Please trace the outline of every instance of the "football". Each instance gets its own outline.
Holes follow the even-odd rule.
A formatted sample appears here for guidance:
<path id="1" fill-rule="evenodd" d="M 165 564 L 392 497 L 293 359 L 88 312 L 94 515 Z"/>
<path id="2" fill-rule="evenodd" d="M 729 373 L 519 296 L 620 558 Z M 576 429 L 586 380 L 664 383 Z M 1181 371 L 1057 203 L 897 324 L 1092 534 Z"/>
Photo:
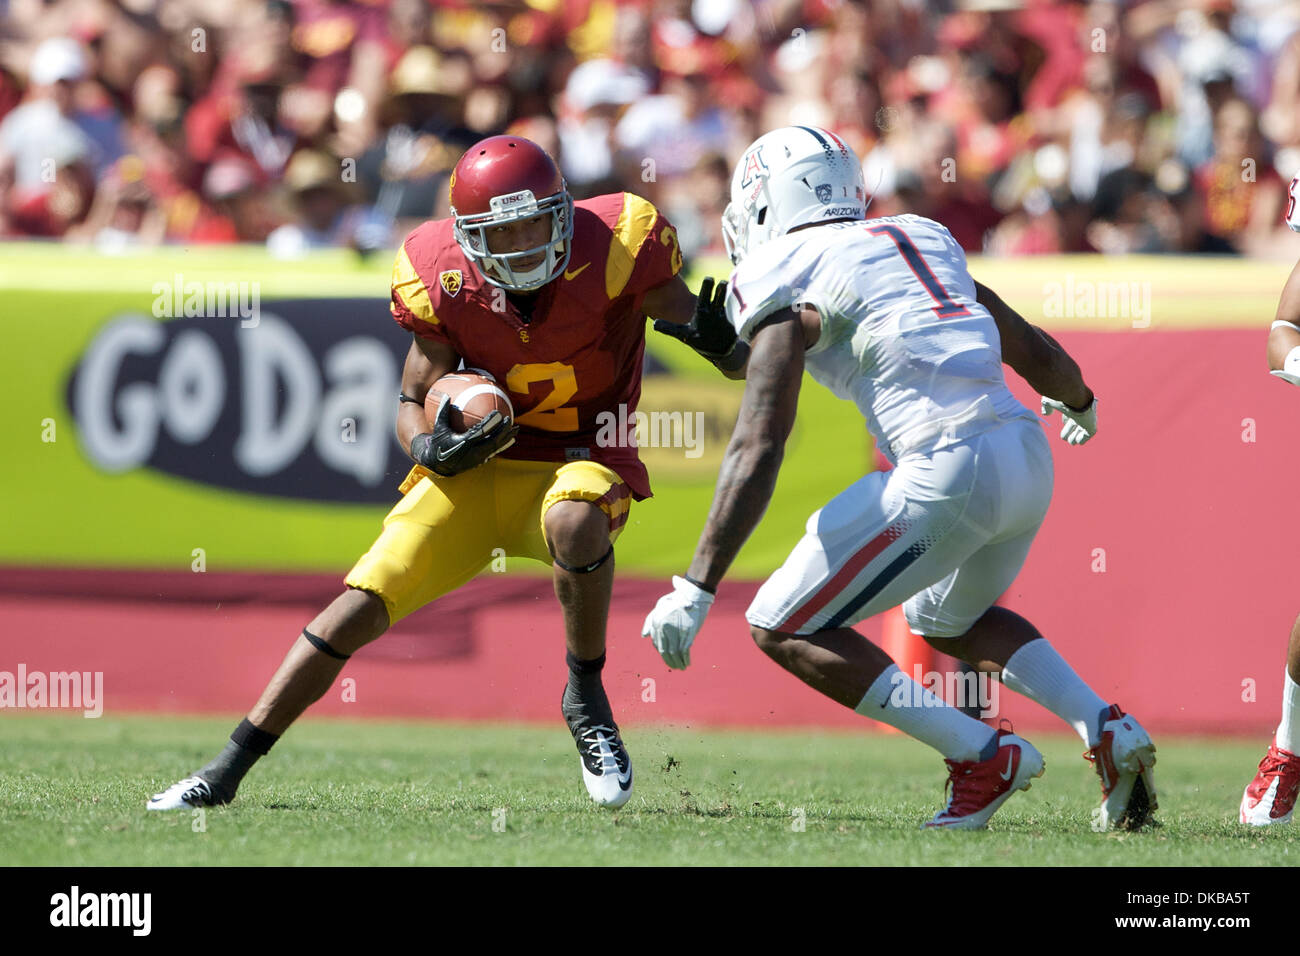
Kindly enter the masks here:
<path id="1" fill-rule="evenodd" d="M 468 369 L 449 374 L 436 381 L 426 395 L 425 404 L 426 415 L 430 423 L 434 421 L 443 401 L 451 400 L 450 426 L 457 431 L 466 431 L 496 409 L 509 423 L 513 418 L 513 408 L 509 398 L 492 377 L 481 371 Z"/>

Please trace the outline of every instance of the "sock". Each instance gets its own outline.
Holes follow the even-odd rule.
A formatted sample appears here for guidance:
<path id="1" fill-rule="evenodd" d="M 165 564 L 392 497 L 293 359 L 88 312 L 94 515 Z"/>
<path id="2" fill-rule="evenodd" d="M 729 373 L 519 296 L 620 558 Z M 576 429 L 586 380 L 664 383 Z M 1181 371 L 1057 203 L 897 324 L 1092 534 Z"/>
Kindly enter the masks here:
<path id="1" fill-rule="evenodd" d="M 1100 742 L 1100 729 L 1109 705 L 1084 683 L 1046 639 L 1038 639 L 1026 643 L 1011 655 L 1002 672 L 1002 681 L 1006 686 L 1038 703 L 1071 725 L 1090 748 Z"/>
<path id="2" fill-rule="evenodd" d="M 892 663 L 873 683 L 855 709 L 856 713 L 886 723 L 939 751 L 946 759 L 962 762 L 988 759 L 996 753 L 996 734 L 994 730 L 945 703 L 942 699 L 906 675 Z"/>
<path id="3" fill-rule="evenodd" d="M 258 759 L 266 754 L 280 736 L 259 730 L 245 718 L 232 733 L 230 741 L 216 758 L 197 773 L 224 796 L 227 801 L 233 798 L 240 783 L 247 772 Z"/>
<path id="4" fill-rule="evenodd" d="M 566 658 L 569 674 L 562 700 L 562 712 L 571 725 L 586 718 L 598 723 L 612 722 L 612 711 L 600 676 L 607 656 L 602 653 L 597 659 L 581 660 L 566 651 Z"/>
<path id="5" fill-rule="evenodd" d="M 1283 697 L 1282 718 L 1276 732 L 1276 746 L 1293 754 L 1300 753 L 1300 687 L 1286 671 Z"/>

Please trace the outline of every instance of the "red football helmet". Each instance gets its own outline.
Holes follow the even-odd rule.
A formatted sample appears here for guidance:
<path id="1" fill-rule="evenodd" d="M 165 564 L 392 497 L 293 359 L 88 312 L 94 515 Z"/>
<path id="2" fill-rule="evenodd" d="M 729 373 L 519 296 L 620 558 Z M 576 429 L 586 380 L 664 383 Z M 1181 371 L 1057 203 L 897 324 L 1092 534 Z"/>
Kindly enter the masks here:
<path id="1" fill-rule="evenodd" d="M 573 230 L 573 200 L 555 162 L 539 145 L 521 137 L 504 135 L 487 138 L 470 148 L 455 166 L 450 181 L 450 201 L 454 235 L 465 254 L 476 263 L 487 282 L 511 291 L 526 292 L 536 290 L 561 275 L 569 260 Z M 517 252 L 490 253 L 486 230 L 490 227 L 526 219 L 547 213 L 551 216 L 551 239 L 543 245 Z M 515 263 L 545 253 L 539 265 L 521 271 L 514 268 Z"/>

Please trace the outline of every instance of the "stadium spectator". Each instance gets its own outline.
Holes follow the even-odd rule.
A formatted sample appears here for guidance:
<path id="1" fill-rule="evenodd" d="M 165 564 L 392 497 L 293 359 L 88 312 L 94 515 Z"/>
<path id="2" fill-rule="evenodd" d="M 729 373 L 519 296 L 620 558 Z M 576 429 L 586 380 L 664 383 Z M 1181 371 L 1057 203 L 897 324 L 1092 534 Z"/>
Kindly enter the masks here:
<path id="1" fill-rule="evenodd" d="M 605 187 L 614 175 L 614 129 L 620 115 L 632 104 L 644 98 L 652 87 L 649 77 L 639 69 L 613 60 L 595 59 L 579 65 L 569 76 L 563 96 L 558 128 L 561 150 L 561 167 L 567 179 L 577 195 L 598 194 L 610 191 Z"/>
<path id="2" fill-rule="evenodd" d="M 1198 251 L 1238 253 L 1266 250 L 1276 232 L 1284 198 L 1284 184 L 1265 159 L 1255 110 L 1244 99 L 1234 98 L 1224 102 L 1215 115 L 1214 150 L 1210 160 L 1197 169 L 1194 178 L 1195 191 L 1201 204 L 1203 220 L 1203 237 Z"/>
<path id="3" fill-rule="evenodd" d="M 380 230 L 387 234 L 381 245 L 388 246 L 399 241 L 421 221 L 446 215 L 447 178 L 458 157 L 480 137 L 462 122 L 462 99 L 473 83 L 472 64 L 466 55 L 441 56 L 431 47 L 414 47 L 402 57 L 389 79 L 388 93 L 379 111 L 381 135 L 358 159 L 358 175 L 371 205 L 366 235 L 375 237 L 362 244 L 369 246 L 378 240 Z"/>
<path id="4" fill-rule="evenodd" d="M 79 45 L 70 40 L 55 39 L 41 44 L 31 59 L 28 91 L 24 101 L 7 115 L 0 126 L 0 180 L 18 191 L 15 200 L 25 203 L 34 195 L 46 192 L 51 184 L 53 165 L 64 159 L 89 157 L 95 145 L 77 120 L 76 86 L 87 74 L 86 58 Z"/>
<path id="5" fill-rule="evenodd" d="M 110 255 L 135 248 L 159 245 L 165 237 L 167 224 L 165 212 L 146 182 L 144 162 L 138 156 L 127 156 L 117 162 L 100 181 L 95 191 L 93 202 L 84 222 L 68 230 L 67 236 L 70 240 L 90 242 L 100 251 Z"/>
<path id="6" fill-rule="evenodd" d="M 320 151 L 307 149 L 294 154 L 287 167 L 284 183 L 290 194 L 295 220 L 277 227 L 267 238 L 267 248 L 275 255 L 282 258 L 297 258 L 312 249 L 351 245 L 355 242 L 357 229 L 360 224 L 359 211 L 351 205 L 338 160 Z"/>
<path id="7" fill-rule="evenodd" d="M 238 155 L 229 155 L 214 162 L 207 170 L 203 179 L 202 194 L 210 203 L 215 215 L 206 217 L 203 226 L 190 235 L 195 242 L 263 242 L 275 226 L 266 203 L 266 190 L 259 178 L 259 170 L 250 160 Z"/>

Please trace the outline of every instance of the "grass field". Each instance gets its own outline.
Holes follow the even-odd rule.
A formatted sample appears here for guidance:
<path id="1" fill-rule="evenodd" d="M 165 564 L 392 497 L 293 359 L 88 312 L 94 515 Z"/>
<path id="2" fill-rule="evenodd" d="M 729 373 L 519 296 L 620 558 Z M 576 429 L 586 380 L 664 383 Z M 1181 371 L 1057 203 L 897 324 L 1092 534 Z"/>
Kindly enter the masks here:
<path id="1" fill-rule="evenodd" d="M 252 772 L 233 806 L 208 810 L 202 820 L 190 813 L 146 814 L 146 797 L 209 759 L 236 721 L 167 716 L 89 719 L 9 713 L 0 722 L 0 862 L 16 865 L 577 865 L 1073 865 L 1146 866 L 1287 865 L 1300 861 L 1300 827 L 1250 830 L 1235 823 L 1236 802 L 1260 755 L 1261 741 L 1159 739 L 1160 828 L 1138 834 L 1093 833 L 1088 820 L 1099 790 L 1075 738 L 1034 736 L 1047 761 L 1047 775 L 1003 806 L 985 833 L 919 832 L 941 802 L 944 778 L 942 761 L 913 740 L 875 735 L 631 729 L 624 735 L 634 759 L 637 786 L 631 803 L 615 813 L 592 806 L 581 785 L 576 753 L 564 727 L 310 721 L 296 728 Z"/>

